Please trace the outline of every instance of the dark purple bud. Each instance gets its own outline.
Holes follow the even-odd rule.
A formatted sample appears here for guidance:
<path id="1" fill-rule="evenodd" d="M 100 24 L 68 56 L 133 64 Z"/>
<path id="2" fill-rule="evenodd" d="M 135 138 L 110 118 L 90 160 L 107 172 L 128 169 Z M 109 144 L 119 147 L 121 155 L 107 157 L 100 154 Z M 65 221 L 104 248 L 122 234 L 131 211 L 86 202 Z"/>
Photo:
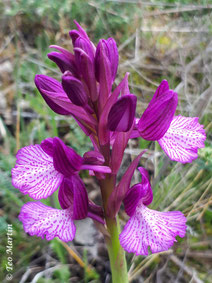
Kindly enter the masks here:
<path id="1" fill-rule="evenodd" d="M 107 41 L 107 43 L 109 51 L 109 58 L 111 65 L 112 76 L 112 80 L 114 81 L 117 73 L 119 57 L 118 53 L 118 49 L 115 41 L 113 38 L 109 38 Z"/>
<path id="2" fill-rule="evenodd" d="M 85 186 L 83 182 L 78 175 L 73 175 L 68 178 L 64 178 L 59 190 L 58 197 L 60 204 L 63 209 L 65 209 L 69 207 L 72 207 L 73 213 L 73 219 L 76 220 L 82 219 L 87 217 L 88 211 L 88 199 L 87 192 Z"/>
<path id="3" fill-rule="evenodd" d="M 47 53 L 48 58 L 57 64 L 57 65 L 60 69 L 63 74 L 66 70 L 70 71 L 75 75 L 77 76 L 77 69 L 75 61 L 73 58 L 69 58 L 65 55 L 58 52 L 52 52 L 48 54 Z"/>
<path id="4" fill-rule="evenodd" d="M 78 172 L 80 169 L 83 162 L 83 158 L 79 155 L 71 148 L 65 145 L 59 138 L 55 137 L 53 141 L 53 163 L 56 170 L 61 173 L 65 176 L 68 177 Z"/>
<path id="5" fill-rule="evenodd" d="M 70 33 L 69 34 L 72 40 L 72 43 L 75 48 L 75 43 L 78 37 L 79 38 L 81 36 L 80 32 L 76 30 L 72 30 L 68 32 Z"/>
<path id="6" fill-rule="evenodd" d="M 88 40 L 89 40 L 89 38 L 86 32 L 75 19 L 74 22 L 81 36 Z"/>
<path id="7" fill-rule="evenodd" d="M 86 92 L 85 92 L 82 84 L 81 81 L 80 81 L 72 76 L 71 75 L 71 74 L 67 72 L 66 71 L 62 77 L 62 85 L 64 90 L 72 102 L 73 103 L 78 106 L 83 106 L 87 104 L 88 102 L 88 98 Z"/>
<path id="8" fill-rule="evenodd" d="M 99 92 L 100 94 L 100 110 L 99 112 L 101 113 L 108 98 L 110 94 L 112 86 L 112 76 L 111 63 L 109 59 L 109 51 L 108 46 L 106 40 L 101 39 L 103 40 L 100 40 L 97 46 L 95 58 L 95 73 L 96 79 L 100 84 Z"/>
<path id="9" fill-rule="evenodd" d="M 94 45 L 90 40 L 86 32 L 77 22 L 78 21 L 74 21 L 75 25 L 77 26 L 78 30 L 73 30 L 69 31 L 69 34 L 72 40 L 73 46 L 76 47 L 75 44 L 76 40 L 80 37 L 81 37 L 89 42 L 89 43 L 93 50 L 94 53 L 95 51 L 95 47 Z"/>
<path id="10" fill-rule="evenodd" d="M 100 152 L 96 151 L 88 151 L 90 152 L 86 152 L 83 156 L 84 161 L 82 162 L 85 164 L 91 164 L 100 165 L 104 164 L 105 160 L 103 155 Z"/>
<path id="11" fill-rule="evenodd" d="M 82 49 L 89 57 L 93 62 L 94 59 L 94 51 L 90 43 L 91 42 L 82 37 L 78 37 L 75 42 L 75 43 L 74 47 Z"/>
<path id="12" fill-rule="evenodd" d="M 50 77 L 43 75 L 36 75 L 35 78 L 35 84 L 39 91 L 50 108 L 56 113 L 62 115 L 69 115 L 72 113 L 67 110 L 58 104 L 59 100 L 65 102 L 67 106 L 71 103 L 63 89 L 61 83 L 56 80 Z"/>
<path id="13" fill-rule="evenodd" d="M 108 116 L 108 127 L 110 131 L 125 132 L 129 131 L 133 123 L 135 116 L 137 97 L 133 95 L 126 95 L 120 98 L 119 98 L 117 102 L 113 105 Z"/>
<path id="14" fill-rule="evenodd" d="M 174 116 L 178 102 L 177 93 L 171 90 L 169 90 L 164 93 L 163 93 L 155 98 L 156 97 L 153 97 L 153 101 L 150 102 L 147 108 L 144 112 L 138 123 L 138 130 L 142 138 L 153 141 L 158 140 L 163 137 L 166 132 L 167 131 Z"/>
<path id="15" fill-rule="evenodd" d="M 89 56 L 80 48 L 74 48 L 76 60 L 77 65 L 80 72 L 88 87 L 89 92 L 91 100 L 94 101 L 96 101 L 98 97 L 96 82 L 95 77 L 94 68 L 94 64 Z"/>

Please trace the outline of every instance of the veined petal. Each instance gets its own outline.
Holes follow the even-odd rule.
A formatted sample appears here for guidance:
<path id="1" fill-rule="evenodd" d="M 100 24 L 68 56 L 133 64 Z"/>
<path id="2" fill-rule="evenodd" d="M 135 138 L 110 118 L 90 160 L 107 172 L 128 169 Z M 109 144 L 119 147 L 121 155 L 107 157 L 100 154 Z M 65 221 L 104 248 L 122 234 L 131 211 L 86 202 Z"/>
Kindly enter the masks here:
<path id="1" fill-rule="evenodd" d="M 136 209 L 135 213 L 128 221 L 119 237 L 121 246 L 129 253 L 133 252 L 137 255 L 148 255 L 148 247 L 150 247 L 152 253 L 162 252 L 167 250 L 173 245 L 176 240 L 176 236 L 184 237 L 186 232 L 186 218 L 180 211 L 161 212 L 149 209 L 141 202 Z"/>
<path id="2" fill-rule="evenodd" d="M 161 147 L 170 158 L 171 159 L 183 163 L 187 163 L 191 162 L 198 157 L 198 148 L 203 148 L 205 139 L 206 139 L 206 135 L 202 125 L 198 123 L 198 118 L 186 117 L 180 115 L 174 117 L 172 121 L 168 130 L 162 138 L 158 141 Z"/>
<path id="3" fill-rule="evenodd" d="M 52 194 L 58 188 L 62 181 L 63 175 L 57 171 L 54 167 L 53 162 L 53 158 L 44 152 L 40 145 L 30 145 L 19 150 L 16 156 L 17 160 L 15 168 L 12 169 L 12 182 L 13 186 L 19 189 L 23 194 L 27 194 L 34 199 L 39 199 L 46 198 Z"/>
<path id="4" fill-rule="evenodd" d="M 63 210 L 55 209 L 47 206 L 39 202 L 30 202 L 25 204 L 22 208 L 19 216 L 19 220 L 23 223 L 23 225 L 25 232 L 30 234 L 30 236 L 37 236 L 43 239 L 46 237 L 47 240 L 51 240 L 56 237 L 59 237 L 62 241 L 66 242 L 71 241 L 74 239 L 76 228 L 74 224 L 72 216 L 72 212 L 70 208 Z"/>

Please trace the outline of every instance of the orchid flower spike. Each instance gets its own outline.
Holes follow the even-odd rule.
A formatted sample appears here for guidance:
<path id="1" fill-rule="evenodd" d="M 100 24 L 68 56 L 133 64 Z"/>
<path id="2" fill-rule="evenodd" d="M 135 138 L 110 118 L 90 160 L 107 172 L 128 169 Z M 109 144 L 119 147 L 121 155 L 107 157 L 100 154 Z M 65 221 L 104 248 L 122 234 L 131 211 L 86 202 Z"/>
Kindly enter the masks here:
<path id="1" fill-rule="evenodd" d="M 57 137 L 44 139 L 40 144 L 27 146 L 19 150 L 16 156 L 16 164 L 12 171 L 12 184 L 24 194 L 27 194 L 36 201 L 26 203 L 22 208 L 19 217 L 22 222 L 26 233 L 51 240 L 56 237 L 66 242 L 74 239 L 76 231 L 75 221 L 89 217 L 93 219 L 102 233 L 106 235 L 109 252 L 112 274 L 117 273 L 115 278 L 123 278 L 125 283 L 128 279 L 123 249 L 138 255 L 148 255 L 149 249 L 154 253 L 168 250 L 175 242 L 177 236 L 184 237 L 186 232 L 186 217 L 179 211 L 160 212 L 147 208 L 153 200 L 153 194 L 147 171 L 141 167 L 137 168 L 141 174 L 142 181 L 134 186 L 130 185 L 134 172 L 139 165 L 140 159 L 147 150 L 143 150 L 130 164 L 118 184 L 116 184 L 117 174 L 123 160 L 124 153 L 130 138 L 141 138 L 151 141 L 157 141 L 166 154 L 173 160 L 183 163 L 191 162 L 198 157 L 198 149 L 203 147 L 206 137 L 203 126 L 199 124 L 197 117 L 193 118 L 180 116 L 175 116 L 178 100 L 178 94 L 169 88 L 168 82 L 164 79 L 160 84 L 148 106 L 140 118 L 136 118 L 136 109 L 137 97 L 130 92 L 128 82 L 128 72 L 118 85 L 113 86 L 117 72 L 119 57 L 116 42 L 113 38 L 101 39 L 96 47 L 89 38 L 86 32 L 75 20 L 76 29 L 69 32 L 73 46 L 73 53 L 57 45 L 49 46 L 57 50 L 48 54 L 49 59 L 53 61 L 61 71 L 61 79 L 57 80 L 41 74 L 35 76 L 35 85 L 49 107 L 57 114 L 72 116 L 86 135 L 90 138 L 93 148 L 84 153 L 83 157 Z M 101 189 L 103 207 L 94 204 L 88 197 L 85 185 L 79 176 L 80 170 L 89 170 L 89 174 L 97 176 Z M 129 217 L 128 221 L 119 236 L 119 230 L 116 220 L 116 216 L 120 209 L 122 202 Z M 56 209 L 45 205 L 40 201 L 50 196 L 58 189 L 58 199 L 61 209 Z"/>

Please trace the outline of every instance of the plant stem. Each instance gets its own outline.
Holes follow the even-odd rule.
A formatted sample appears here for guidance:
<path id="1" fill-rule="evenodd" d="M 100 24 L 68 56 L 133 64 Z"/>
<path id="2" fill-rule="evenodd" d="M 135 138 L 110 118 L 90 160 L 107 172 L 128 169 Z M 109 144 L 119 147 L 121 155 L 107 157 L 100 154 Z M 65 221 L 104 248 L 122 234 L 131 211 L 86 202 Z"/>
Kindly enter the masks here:
<path id="1" fill-rule="evenodd" d="M 110 195 L 114 188 L 115 184 L 115 177 L 117 176 L 110 174 L 109 173 L 105 179 L 100 181 L 101 190 L 102 194 L 103 205 L 105 213 L 107 228 L 110 236 L 105 236 L 105 239 L 108 251 L 110 262 L 112 277 L 112 282 L 115 283 L 128 283 L 128 277 L 126 260 L 124 251 L 120 244 L 119 240 L 120 228 L 118 216 L 115 218 L 111 218 L 107 216 L 107 210 L 108 200 Z"/>
<path id="2" fill-rule="evenodd" d="M 107 247 L 110 261 L 110 264 L 112 276 L 112 282 L 115 283 L 128 283 L 128 277 L 126 260 L 124 251 L 120 244 L 119 240 L 119 236 L 120 230 L 118 216 L 117 219 L 112 219 L 110 218 L 106 219 L 107 227 L 110 234 L 110 238 L 107 237 L 106 240 Z"/>

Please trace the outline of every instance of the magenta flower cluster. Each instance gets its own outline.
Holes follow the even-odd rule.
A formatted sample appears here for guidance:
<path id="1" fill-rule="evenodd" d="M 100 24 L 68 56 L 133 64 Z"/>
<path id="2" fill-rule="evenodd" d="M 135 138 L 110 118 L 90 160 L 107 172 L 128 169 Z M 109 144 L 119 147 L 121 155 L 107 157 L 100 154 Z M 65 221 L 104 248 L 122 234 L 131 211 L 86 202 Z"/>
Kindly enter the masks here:
<path id="1" fill-rule="evenodd" d="M 57 237 L 66 242 L 74 239 L 76 229 L 74 221 L 89 217 L 105 226 L 105 217 L 114 218 L 118 212 L 123 201 L 129 219 L 119 236 L 121 246 L 128 252 L 133 252 L 139 255 L 148 255 L 148 247 L 153 253 L 168 250 L 176 240 L 176 236 L 184 237 L 186 230 L 186 218 L 180 211 L 162 212 L 152 210 L 147 207 L 153 200 L 153 195 L 147 170 L 141 167 L 137 168 L 141 175 L 141 182 L 131 187 L 130 183 L 134 172 L 144 151 L 139 154 L 130 165 L 119 183 L 115 185 L 104 209 L 89 200 L 85 186 L 79 175 L 80 170 L 89 170 L 90 175 L 95 175 L 100 183 L 110 176 L 116 177 L 129 139 L 141 137 L 146 140 L 157 141 L 168 157 L 173 160 L 183 163 L 191 162 L 198 157 L 198 148 L 203 148 L 206 136 L 202 126 L 198 122 L 198 118 L 192 118 L 174 115 L 176 110 L 178 99 L 177 93 L 170 89 L 167 81 L 163 80 L 157 89 L 147 108 L 140 118 L 136 118 L 136 96 L 130 92 L 128 85 L 128 73 L 116 87 L 113 86 L 117 71 L 119 58 L 116 43 L 113 38 L 101 39 L 96 47 L 90 40 L 87 34 L 76 21 L 77 30 L 70 30 L 70 35 L 73 45 L 73 53 L 59 46 L 49 46 L 57 50 L 48 54 L 49 59 L 55 62 L 62 72 L 61 82 L 45 75 L 36 75 L 35 83 L 44 100 L 53 111 L 61 115 L 71 115 L 85 134 L 90 137 L 94 150 L 86 152 L 82 157 L 56 137 L 44 139 L 41 144 L 31 145 L 18 150 L 16 164 L 12 171 L 12 184 L 23 193 L 38 201 L 26 203 L 22 208 L 19 218 L 23 223 L 25 232 L 34 235 L 50 240 Z M 45 205 L 38 200 L 51 196 L 59 187 L 58 198 L 62 209 L 55 209 Z"/>

